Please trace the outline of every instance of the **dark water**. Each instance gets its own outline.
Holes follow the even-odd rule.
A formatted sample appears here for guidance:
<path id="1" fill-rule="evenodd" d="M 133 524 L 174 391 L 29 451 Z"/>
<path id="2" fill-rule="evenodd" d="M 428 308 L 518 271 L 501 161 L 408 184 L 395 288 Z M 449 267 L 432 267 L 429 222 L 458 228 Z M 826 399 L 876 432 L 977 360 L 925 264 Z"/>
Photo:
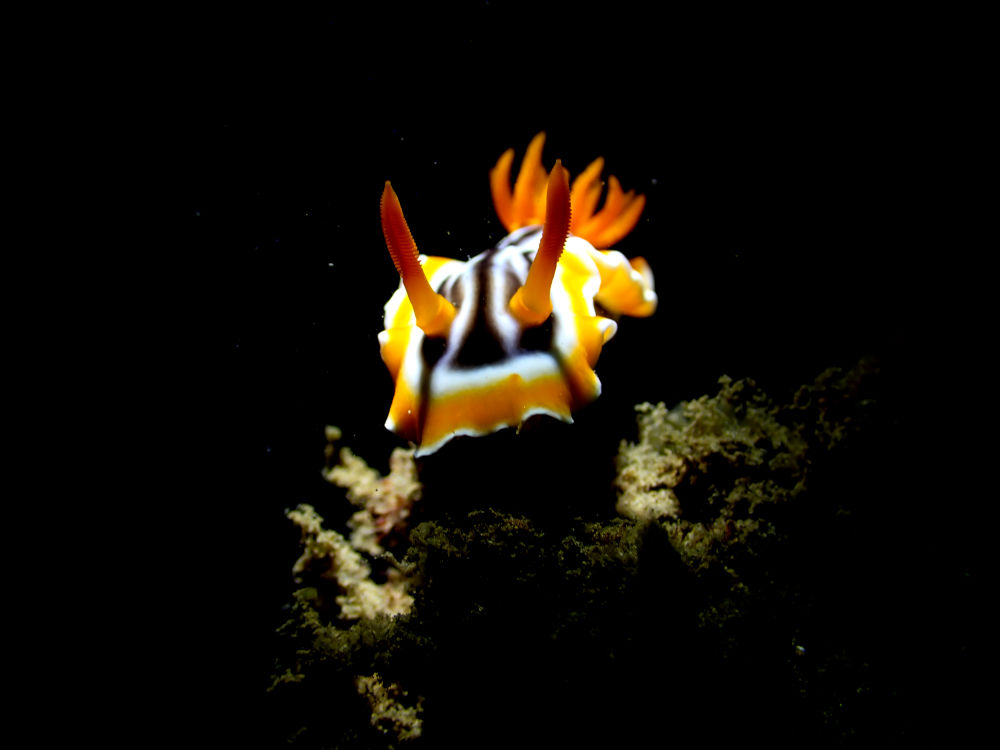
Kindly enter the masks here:
<path id="1" fill-rule="evenodd" d="M 916 327 L 912 322 L 914 240 L 926 219 L 913 199 L 922 189 L 911 122 L 913 81 L 894 79 L 876 39 L 860 38 L 847 54 L 836 34 L 778 46 L 730 27 L 696 26 L 697 43 L 686 33 L 688 18 L 652 33 L 642 18 L 622 19 L 603 33 L 588 22 L 565 27 L 561 15 L 537 16 L 484 3 L 467 12 L 448 35 L 385 27 L 378 12 L 368 10 L 360 21 L 328 16 L 220 18 L 196 30 L 193 43 L 208 62 L 192 71 L 190 105 L 182 114 L 189 199 L 182 220 L 192 241 L 182 254 L 201 292 L 194 324 L 210 342 L 200 392 L 215 418 L 207 436 L 221 470 L 200 535 L 204 549 L 183 562 L 210 591 L 192 603 L 192 618 L 204 617 L 205 636 L 197 649 L 218 684 L 236 683 L 249 708 L 268 681 L 273 631 L 288 593 L 297 539 L 281 513 L 300 502 L 327 503 L 329 490 L 321 477 L 324 424 L 341 426 L 345 443 L 378 466 L 400 442 L 382 428 L 393 387 L 377 352 L 382 306 L 399 283 L 378 228 L 378 202 L 384 180 L 391 179 L 422 253 L 466 258 L 494 244 L 505 235 L 490 204 L 487 171 L 508 146 L 522 152 L 535 132 L 546 130 L 545 165 L 560 157 L 573 175 L 602 155 L 609 173 L 648 197 L 643 219 L 617 249 L 647 258 L 655 274 L 661 309 L 649 320 L 624 319 L 596 368 L 604 384 L 600 416 L 616 436 L 631 428 L 631 405 L 644 400 L 675 402 L 714 391 L 717 376 L 750 377 L 779 399 L 829 366 L 851 366 L 863 355 L 877 355 L 898 389 L 888 398 L 905 414 Z"/>

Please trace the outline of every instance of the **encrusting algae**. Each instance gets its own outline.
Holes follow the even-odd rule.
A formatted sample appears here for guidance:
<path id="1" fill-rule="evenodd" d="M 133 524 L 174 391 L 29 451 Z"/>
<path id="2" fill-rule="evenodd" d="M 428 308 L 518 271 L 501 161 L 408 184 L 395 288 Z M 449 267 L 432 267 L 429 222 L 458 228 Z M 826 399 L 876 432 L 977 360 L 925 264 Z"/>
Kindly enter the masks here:
<path id="1" fill-rule="evenodd" d="M 724 548 L 745 544 L 750 535 L 774 533 L 758 513 L 761 505 L 786 502 L 797 496 L 805 488 L 808 448 L 798 426 L 781 422 L 781 410 L 758 391 L 752 381 L 736 381 L 724 376 L 719 381 L 722 390 L 712 398 L 705 396 L 668 410 L 664 404 L 638 404 L 639 442 L 622 442 L 617 461 L 618 514 L 640 522 L 660 521 L 683 560 L 694 568 L 701 567 Z"/>
<path id="2" fill-rule="evenodd" d="M 350 538 L 323 526 L 324 521 L 310 504 L 302 504 L 287 515 L 301 529 L 303 552 L 292 568 L 297 583 L 311 577 L 318 586 L 306 586 L 296 591 L 292 619 L 278 632 L 305 647 L 296 649 L 294 662 L 273 678 L 272 692 L 309 682 L 307 675 L 336 663 L 337 674 L 352 674 L 358 695 L 368 699 L 370 727 L 393 740 L 415 739 L 421 735 L 421 699 L 418 695 L 414 706 L 402 703 L 408 694 L 397 682 L 385 683 L 378 672 L 357 672 L 356 663 L 370 664 L 365 648 L 386 641 L 394 619 L 411 611 L 414 598 L 407 592 L 411 582 L 393 554 L 380 545 L 387 537 L 404 529 L 410 506 L 420 497 L 421 488 L 412 459 L 413 451 L 397 449 L 390 458 L 391 472 L 384 478 L 345 447 L 339 453 L 340 462 L 323 473 L 328 481 L 347 490 L 346 498 L 358 508 L 349 521 Z M 354 621 L 353 625 L 342 627 L 326 621 L 322 613 L 330 610 L 321 589 L 324 582 L 336 583 L 335 603 L 339 621 Z M 332 425 L 326 429 L 328 459 L 332 459 L 340 430 Z M 319 742 L 315 733 L 301 728 L 290 734 L 299 742 Z M 383 562 L 382 582 L 374 581 L 371 560 Z"/>
<path id="3" fill-rule="evenodd" d="M 416 706 L 407 706 L 400 702 L 400 698 L 405 698 L 406 694 L 397 683 L 384 684 L 379 674 L 375 673 L 369 676 L 360 676 L 355 680 L 359 694 L 366 697 L 371 708 L 371 725 L 383 733 L 404 740 L 415 739 L 421 735 L 422 721 L 420 717 L 422 710 L 422 699 L 418 698 Z"/>
<path id="4" fill-rule="evenodd" d="M 414 599 L 406 593 L 407 581 L 398 568 L 390 567 L 387 574 L 388 580 L 383 584 L 376 583 L 371 579 L 372 570 L 361 554 L 361 549 L 353 545 L 339 533 L 322 527 L 323 520 L 310 505 L 301 505 L 287 516 L 302 530 L 304 551 L 293 567 L 293 574 L 299 576 L 310 567 L 318 565 L 324 568 L 323 577 L 335 579 L 342 593 L 335 597 L 342 619 L 371 619 L 378 615 L 393 616 L 409 612 Z"/>
<path id="5" fill-rule="evenodd" d="M 756 725 L 797 737 L 848 732 L 830 718 L 829 703 L 852 706 L 873 695 L 836 681 L 846 673 L 842 655 L 802 658 L 804 638 L 823 624 L 802 625 L 810 572 L 824 567 L 822 531 L 836 533 L 842 508 L 811 481 L 871 418 L 877 367 L 865 360 L 850 371 L 829 370 L 785 404 L 776 404 L 747 380 L 720 379 L 720 391 L 669 409 L 664 405 L 638 405 L 638 440 L 620 443 L 614 487 L 594 486 L 595 495 L 607 494 L 604 517 L 554 518 L 549 515 L 479 506 L 471 485 L 467 507 L 434 508 L 435 486 L 421 485 L 411 451 L 395 451 L 389 476 L 382 477 L 346 448 L 325 475 L 356 507 L 349 537 L 325 528 L 313 509 L 304 505 L 288 515 L 302 529 L 305 551 L 293 570 L 301 584 L 290 619 L 281 631 L 288 645 L 271 692 L 286 696 L 288 734 L 299 747 L 393 747 L 403 740 L 414 747 L 493 746 L 531 737 L 537 741 L 624 741 L 643 738 L 668 704 L 676 708 L 672 736 L 694 740 L 721 710 L 731 719 L 729 730 L 714 728 L 731 740 Z M 805 546 L 796 535 L 804 522 L 813 535 Z M 296 712 L 312 705 L 328 705 L 330 713 Z M 329 457 L 340 432 L 331 428 Z"/>
<path id="6" fill-rule="evenodd" d="M 420 498 L 422 487 L 418 479 L 413 450 L 398 448 L 393 451 L 390 458 L 390 473 L 384 478 L 345 446 L 339 453 L 339 463 L 324 471 L 324 477 L 334 485 L 347 489 L 346 498 L 359 509 L 349 521 L 352 547 L 374 556 L 384 555 L 386 551 L 380 542 L 393 534 L 400 535 L 404 532 L 412 506 Z M 340 429 L 328 425 L 326 432 L 328 443 L 326 451 L 328 460 L 332 459 L 336 442 L 341 436 Z"/>

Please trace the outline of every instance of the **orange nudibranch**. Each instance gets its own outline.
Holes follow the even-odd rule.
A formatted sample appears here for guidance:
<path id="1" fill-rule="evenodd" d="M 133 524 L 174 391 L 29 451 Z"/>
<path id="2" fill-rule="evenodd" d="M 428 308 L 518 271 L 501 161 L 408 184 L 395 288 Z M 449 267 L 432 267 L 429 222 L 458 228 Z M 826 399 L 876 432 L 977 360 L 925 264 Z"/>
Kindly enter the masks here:
<path id="1" fill-rule="evenodd" d="M 503 153 L 490 173 L 490 185 L 496 212 L 509 234 L 491 249 L 467 261 L 419 255 L 397 196 L 387 181 L 379 208 L 387 248 L 401 277 L 401 285 L 385 305 L 385 329 L 378 335 L 382 357 L 396 383 L 386 427 L 417 444 L 417 456 L 433 453 L 454 437 L 483 435 L 517 425 L 540 413 L 572 423 L 572 412 L 599 396 L 602 385 L 593 369 L 604 344 L 615 334 L 619 315 L 649 316 L 657 305 L 651 269 L 642 258 L 627 259 L 619 251 L 607 249 L 635 227 L 645 203 L 644 196 L 623 190 L 614 176 L 609 177 L 607 194 L 600 210 L 602 158 L 594 161 L 570 185 L 568 172 L 559 161 L 547 172 L 541 162 L 544 133 L 532 139 L 512 189 L 509 181 L 514 150 Z"/>

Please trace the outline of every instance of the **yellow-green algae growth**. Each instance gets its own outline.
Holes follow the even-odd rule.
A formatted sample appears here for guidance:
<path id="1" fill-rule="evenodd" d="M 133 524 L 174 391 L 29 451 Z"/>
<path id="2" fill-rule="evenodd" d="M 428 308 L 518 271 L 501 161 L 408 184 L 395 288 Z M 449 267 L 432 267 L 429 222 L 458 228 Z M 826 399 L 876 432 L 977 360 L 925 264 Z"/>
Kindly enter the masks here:
<path id="1" fill-rule="evenodd" d="M 761 734 L 781 739 L 847 741 L 880 696 L 863 666 L 867 657 L 830 645 L 832 622 L 815 588 L 831 584 L 826 563 L 852 518 L 851 499 L 831 477 L 852 480 L 852 443 L 876 417 L 878 367 L 864 360 L 851 370 L 829 370 L 779 405 L 748 380 L 719 379 L 719 392 L 670 407 L 639 404 L 637 440 L 622 440 L 613 485 L 593 484 L 595 498 L 606 497 L 604 514 L 571 516 L 482 504 L 475 484 L 446 488 L 449 497 L 467 491 L 465 507 L 435 506 L 435 486 L 421 483 L 411 451 L 396 451 L 389 475 L 381 476 L 348 449 L 334 450 L 339 431 L 331 429 L 327 477 L 357 508 L 345 534 L 326 529 L 312 507 L 299 507 L 288 515 L 302 529 L 304 553 L 293 569 L 298 582 L 272 689 L 286 738 L 296 747 L 489 747 L 515 742 L 635 742 L 655 731 L 663 741 L 728 740 Z M 859 575 L 843 564 L 841 576 Z M 536 497 L 540 509 L 550 497 Z"/>
<path id="2" fill-rule="evenodd" d="M 639 522 L 658 521 L 667 532 L 671 543 L 687 565 L 697 569 L 708 565 L 731 547 L 745 545 L 751 537 L 774 533 L 760 512 L 765 505 L 791 501 L 806 489 L 809 444 L 803 434 L 804 426 L 794 421 L 794 407 L 777 407 L 749 380 L 733 381 L 725 376 L 719 379 L 720 391 L 714 398 L 705 396 L 669 409 L 662 403 L 637 405 L 639 436 L 637 443 L 622 442 L 617 462 L 618 514 Z M 800 400 L 808 390 L 802 390 L 795 398 Z"/>

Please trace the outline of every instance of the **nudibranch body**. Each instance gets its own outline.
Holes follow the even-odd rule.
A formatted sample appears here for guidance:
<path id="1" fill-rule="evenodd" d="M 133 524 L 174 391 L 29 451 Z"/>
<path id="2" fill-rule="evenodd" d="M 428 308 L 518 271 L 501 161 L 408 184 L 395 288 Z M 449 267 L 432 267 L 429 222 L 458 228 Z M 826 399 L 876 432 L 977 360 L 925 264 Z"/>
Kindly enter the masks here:
<path id="1" fill-rule="evenodd" d="M 387 181 L 381 201 L 381 220 L 387 245 L 402 282 L 385 306 L 385 330 L 378 334 L 382 357 L 396 383 L 386 427 L 418 445 L 416 456 L 432 454 L 453 437 L 485 435 L 507 427 L 518 427 L 531 416 L 543 414 L 572 423 L 572 412 L 600 395 L 601 385 L 594 368 L 602 347 L 617 331 L 617 315 L 649 316 L 657 305 L 651 270 L 642 258 L 627 259 L 616 250 L 602 250 L 625 236 L 636 224 L 644 204 L 643 196 L 624 191 L 612 175 L 603 208 L 596 210 L 602 189 L 600 175 L 604 161 L 597 159 L 569 186 L 568 174 L 558 160 L 549 174 L 540 163 L 545 134 L 538 134 L 529 145 L 512 193 L 509 174 L 514 150 L 505 151 L 490 174 L 491 191 L 498 216 L 510 234 L 495 247 L 465 262 L 442 257 L 419 255 L 396 196 Z"/>

